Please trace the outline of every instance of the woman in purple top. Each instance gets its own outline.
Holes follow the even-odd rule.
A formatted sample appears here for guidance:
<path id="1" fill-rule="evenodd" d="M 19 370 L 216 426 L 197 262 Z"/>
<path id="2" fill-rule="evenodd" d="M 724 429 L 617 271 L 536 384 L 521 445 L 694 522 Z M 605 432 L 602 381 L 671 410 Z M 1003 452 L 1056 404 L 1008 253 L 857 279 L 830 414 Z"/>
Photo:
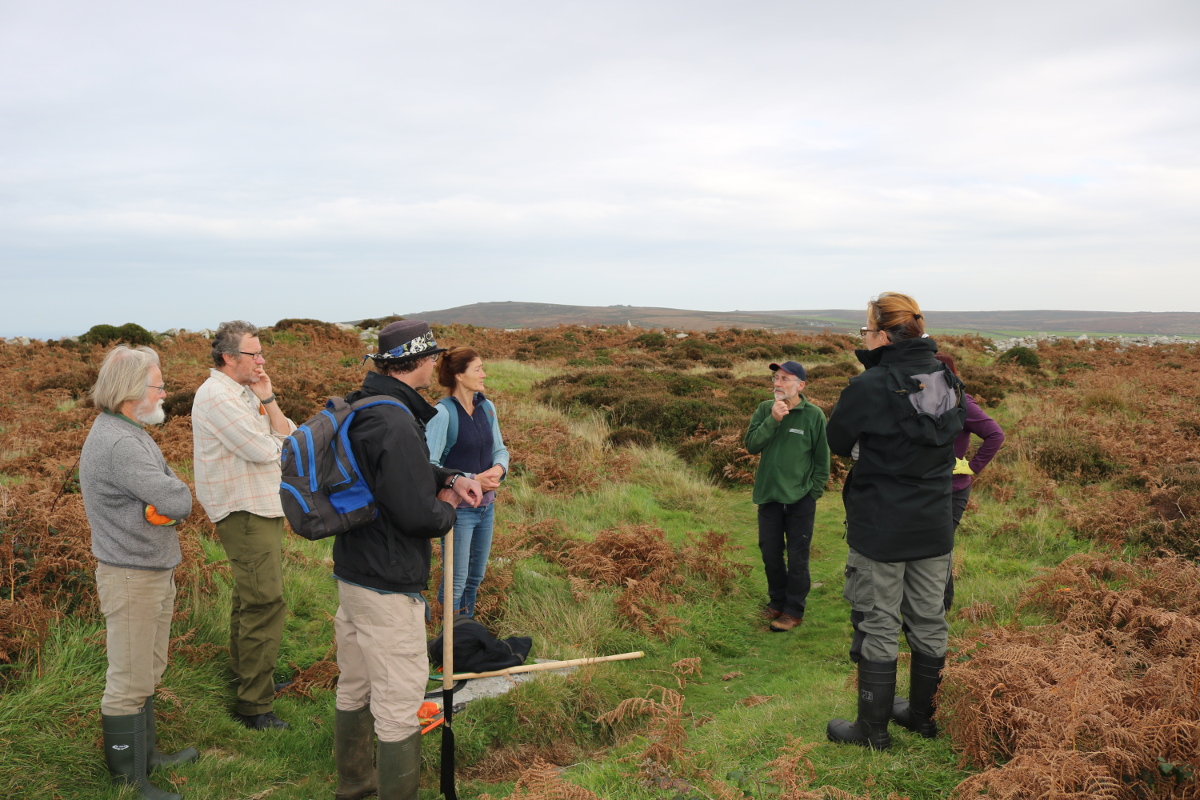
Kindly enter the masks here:
<path id="1" fill-rule="evenodd" d="M 473 508 L 465 503 L 459 505 L 453 534 L 454 558 L 453 594 L 455 612 L 473 616 L 477 593 L 484 577 L 493 535 L 495 492 L 508 469 L 509 455 L 500 433 L 495 407 L 483 394 L 485 375 L 480 355 L 473 348 L 455 347 L 445 353 L 438 364 L 438 383 L 447 390 L 448 396 L 437 403 L 437 415 L 427 423 L 426 436 L 431 462 L 439 466 L 461 470 L 479 482 L 485 494 L 477 507 Z M 439 603 L 444 599 L 439 589 Z"/>
<path id="2" fill-rule="evenodd" d="M 954 451 L 957 461 L 952 481 L 953 520 L 957 529 L 969 500 L 973 477 L 981 472 L 992 460 L 1001 449 L 1005 436 L 999 425 L 983 411 L 969 394 L 963 394 L 967 414 L 964 428 L 955 440 Z M 959 375 L 953 356 L 939 352 L 934 357 L 947 365 L 955 375 Z M 974 456 L 968 461 L 965 457 L 969 449 L 972 434 L 983 440 Z M 950 610 L 954 594 L 952 573 L 946 586 L 945 609 Z"/>

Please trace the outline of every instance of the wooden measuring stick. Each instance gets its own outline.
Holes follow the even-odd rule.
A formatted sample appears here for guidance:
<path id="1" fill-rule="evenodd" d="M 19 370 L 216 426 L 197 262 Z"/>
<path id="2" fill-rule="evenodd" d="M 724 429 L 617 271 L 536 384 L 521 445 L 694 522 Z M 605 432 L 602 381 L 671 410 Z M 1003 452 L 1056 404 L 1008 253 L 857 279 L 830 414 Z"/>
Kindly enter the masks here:
<path id="1" fill-rule="evenodd" d="M 600 657 L 581 658 L 563 661 L 555 661 L 516 666 L 500 670 L 476 673 L 461 673 L 453 675 L 453 680 L 463 680 L 537 671 L 552 670 L 575 666 L 604 662 L 639 659 L 645 655 L 641 650 L 627 653 Z"/>

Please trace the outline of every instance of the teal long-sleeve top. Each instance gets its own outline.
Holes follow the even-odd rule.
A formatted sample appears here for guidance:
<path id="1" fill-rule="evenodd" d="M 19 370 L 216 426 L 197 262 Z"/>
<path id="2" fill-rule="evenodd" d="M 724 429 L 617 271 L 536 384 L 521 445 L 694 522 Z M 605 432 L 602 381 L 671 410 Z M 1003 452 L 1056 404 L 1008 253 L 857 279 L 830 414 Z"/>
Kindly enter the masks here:
<path id="1" fill-rule="evenodd" d="M 752 499 L 755 504 L 774 502 L 789 504 L 797 502 L 807 496 L 817 499 L 822 495 L 830 473 L 830 453 L 826 437 L 826 418 L 821 410 L 801 396 L 800 402 L 779 422 L 771 415 L 774 399 L 762 402 L 753 414 L 744 441 L 747 452 L 762 454 L 756 475 Z"/>

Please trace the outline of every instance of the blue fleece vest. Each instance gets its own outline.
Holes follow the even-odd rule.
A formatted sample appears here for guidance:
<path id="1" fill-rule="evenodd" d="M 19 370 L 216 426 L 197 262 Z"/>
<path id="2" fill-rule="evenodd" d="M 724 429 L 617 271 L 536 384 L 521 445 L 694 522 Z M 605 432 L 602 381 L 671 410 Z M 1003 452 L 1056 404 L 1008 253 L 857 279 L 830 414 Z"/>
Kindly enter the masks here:
<path id="1" fill-rule="evenodd" d="M 479 473 L 491 468 L 494 444 L 491 426 L 491 421 L 481 403 L 477 400 L 473 415 L 469 417 L 461 404 L 455 399 L 452 404 L 458 417 L 457 438 L 443 464 L 445 468 L 460 470 L 467 473 Z"/>

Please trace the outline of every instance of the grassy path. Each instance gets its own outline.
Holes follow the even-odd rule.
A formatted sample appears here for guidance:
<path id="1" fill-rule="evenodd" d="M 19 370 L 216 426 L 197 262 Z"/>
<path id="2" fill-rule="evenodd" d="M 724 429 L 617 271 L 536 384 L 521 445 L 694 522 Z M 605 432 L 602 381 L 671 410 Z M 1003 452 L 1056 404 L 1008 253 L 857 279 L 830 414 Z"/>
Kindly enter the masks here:
<path id="1" fill-rule="evenodd" d="M 747 491 L 720 490 L 715 498 L 722 524 L 742 547 L 738 559 L 754 568 L 731 596 L 694 603 L 675 612 L 688 620 L 683 634 L 666 645 L 647 644 L 648 660 L 610 668 L 632 670 L 648 695 L 654 696 L 653 685 L 675 687 L 669 664 L 684 658 L 701 658 L 702 676 L 685 687 L 686 749 L 699 765 L 721 779 L 731 774 L 743 789 L 758 792 L 758 783 L 767 779 L 763 766 L 796 737 L 818 745 L 807 754 L 818 772 L 814 785 L 829 784 L 856 794 L 869 790 L 882 798 L 892 791 L 914 798 L 941 798 L 963 778 L 947 740 L 927 741 L 905 731 L 896 735 L 893 752 L 882 754 L 825 743 L 825 725 L 831 717 L 854 715 L 853 670 L 847 656 L 850 632 L 848 609 L 841 597 L 845 549 L 840 498 L 834 493 L 819 503 L 811 563 L 814 585 L 803 626 L 789 633 L 771 633 L 759 614 L 765 602 L 765 585 L 757 550 L 756 516 Z M 686 780 L 668 773 L 642 786 L 626 758 L 640 752 L 647 743 L 639 738 L 616 746 L 603 761 L 578 766 L 568 773 L 569 779 L 605 797 L 645 798 L 706 796 L 701 785 L 684 790 Z"/>

